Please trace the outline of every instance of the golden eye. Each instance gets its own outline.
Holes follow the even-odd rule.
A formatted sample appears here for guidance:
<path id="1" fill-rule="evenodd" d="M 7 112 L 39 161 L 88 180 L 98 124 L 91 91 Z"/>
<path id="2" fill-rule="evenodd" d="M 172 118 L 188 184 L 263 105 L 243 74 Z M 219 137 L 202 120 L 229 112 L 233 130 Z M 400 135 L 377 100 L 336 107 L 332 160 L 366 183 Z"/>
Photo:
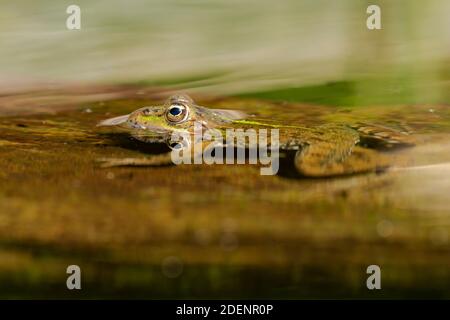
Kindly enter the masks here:
<path id="1" fill-rule="evenodd" d="M 166 117 L 169 122 L 178 123 L 185 121 L 188 117 L 188 108 L 182 105 L 172 105 L 167 109 L 166 113 Z"/>

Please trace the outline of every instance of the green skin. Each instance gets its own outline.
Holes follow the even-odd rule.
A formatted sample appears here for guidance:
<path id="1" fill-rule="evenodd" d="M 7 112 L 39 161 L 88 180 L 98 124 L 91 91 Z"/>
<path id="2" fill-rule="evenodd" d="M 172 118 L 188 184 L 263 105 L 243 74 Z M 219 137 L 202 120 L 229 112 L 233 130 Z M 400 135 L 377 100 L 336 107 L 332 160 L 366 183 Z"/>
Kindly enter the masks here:
<path id="1" fill-rule="evenodd" d="M 201 123 L 204 129 L 217 129 L 221 131 L 228 129 L 279 129 L 279 151 L 295 151 L 294 164 L 299 173 L 304 176 L 315 177 L 324 177 L 360 173 L 379 170 L 388 167 L 386 159 L 373 150 L 357 146 L 361 139 L 367 137 L 389 146 L 413 144 L 409 136 L 385 127 L 358 124 L 353 126 L 329 124 L 313 127 L 276 125 L 242 119 L 244 115 L 237 111 L 210 109 L 196 105 L 192 99 L 185 95 L 176 95 L 171 97 L 162 105 L 141 108 L 128 115 L 118 117 L 102 121 L 98 126 L 116 126 L 126 130 L 135 138 L 146 143 L 170 143 L 171 133 L 180 132 L 194 134 L 194 125 L 196 121 Z M 113 158 L 99 159 L 103 167 L 128 166 L 158 166 L 172 163 L 170 152 L 164 154 L 149 156 L 145 158 L 133 158 L 117 159 Z M 174 105 L 183 107 L 186 112 L 178 117 L 172 117 L 168 112 Z"/>

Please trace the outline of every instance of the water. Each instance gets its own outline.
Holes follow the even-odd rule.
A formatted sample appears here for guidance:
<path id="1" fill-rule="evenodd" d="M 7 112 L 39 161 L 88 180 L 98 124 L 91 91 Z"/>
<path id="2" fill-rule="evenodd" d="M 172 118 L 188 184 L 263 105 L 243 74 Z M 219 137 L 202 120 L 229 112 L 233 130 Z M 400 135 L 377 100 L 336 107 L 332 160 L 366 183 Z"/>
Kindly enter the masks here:
<path id="1" fill-rule="evenodd" d="M 380 122 L 392 121 L 390 115 L 395 111 L 397 124 L 406 119 L 421 143 L 418 147 L 406 150 L 401 155 L 413 163 L 406 169 L 396 169 L 381 175 L 372 174 L 336 179 L 313 180 L 288 178 L 282 175 L 268 178 L 259 175 L 259 170 L 251 166 L 191 166 L 152 168 L 124 168 L 102 169 L 95 165 L 96 159 L 104 157 L 143 157 L 148 148 L 136 147 L 129 139 L 108 135 L 94 128 L 101 119 L 128 112 L 140 106 L 156 103 L 158 98 L 142 93 L 147 88 L 135 88 L 135 95 L 109 89 L 108 96 L 114 100 L 101 100 L 81 92 L 55 92 L 43 101 L 53 101 L 37 113 L 10 115 L 1 119 L 0 164 L 3 169 L 0 174 L 0 296 L 5 297 L 74 297 L 65 287 L 65 267 L 76 262 L 83 270 L 83 292 L 75 297 L 173 298 L 312 298 L 373 297 L 365 287 L 365 268 L 374 262 L 383 266 L 383 297 L 447 297 L 449 215 L 447 204 L 449 181 L 442 178 L 450 160 L 448 144 L 448 127 L 450 116 L 446 107 L 437 107 L 432 114 L 424 106 L 387 108 L 361 107 L 343 112 L 341 108 L 245 99 L 200 99 L 200 103 L 213 107 L 246 107 L 248 111 L 268 120 L 313 125 L 318 122 L 347 121 L 377 117 Z M 24 97 L 9 95 L 9 105 L 22 106 Z M 68 102 L 86 99 L 68 106 L 62 100 Z M 90 88 L 100 94 L 105 88 Z M 167 265 L 166 261 L 177 261 L 176 266 Z"/>

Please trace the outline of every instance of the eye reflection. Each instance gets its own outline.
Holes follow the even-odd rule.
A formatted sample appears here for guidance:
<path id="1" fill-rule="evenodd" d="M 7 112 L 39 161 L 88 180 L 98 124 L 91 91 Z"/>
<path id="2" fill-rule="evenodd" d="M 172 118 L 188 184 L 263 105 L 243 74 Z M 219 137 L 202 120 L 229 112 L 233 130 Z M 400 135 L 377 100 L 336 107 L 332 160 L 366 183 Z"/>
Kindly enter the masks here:
<path id="1" fill-rule="evenodd" d="M 168 146 L 172 149 L 177 150 L 182 149 L 183 145 L 180 143 L 172 143 Z"/>
<path id="2" fill-rule="evenodd" d="M 183 137 L 181 137 L 181 141 L 167 141 L 167 145 L 170 149 L 174 150 L 189 149 L 190 147 L 190 141 L 187 139 Z"/>

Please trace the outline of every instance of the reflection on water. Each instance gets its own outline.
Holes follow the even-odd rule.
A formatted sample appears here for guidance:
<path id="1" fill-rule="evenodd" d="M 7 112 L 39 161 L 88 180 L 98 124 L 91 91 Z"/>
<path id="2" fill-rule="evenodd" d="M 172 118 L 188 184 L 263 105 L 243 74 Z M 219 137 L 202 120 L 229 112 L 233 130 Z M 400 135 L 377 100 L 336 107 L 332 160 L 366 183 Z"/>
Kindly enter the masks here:
<path id="1" fill-rule="evenodd" d="M 356 78 L 372 77 L 394 79 L 394 85 L 383 86 L 383 81 L 355 87 L 355 92 L 361 96 L 387 94 L 401 90 L 395 83 L 407 86 L 406 96 L 414 95 L 430 102 L 441 102 L 448 98 L 443 82 L 448 80 L 450 33 L 448 15 L 450 4 L 447 0 L 420 1 L 416 0 L 378 1 L 382 9 L 382 30 L 368 31 L 365 24 L 367 2 L 356 0 L 334 1 L 330 0 L 236 1 L 225 0 L 163 1 L 125 0 L 77 1 L 82 10 L 82 31 L 69 31 L 65 29 L 66 3 L 48 0 L 38 1 L 3 2 L 0 12 L 0 81 L 3 90 L 17 83 L 38 83 L 55 81 L 96 82 L 100 81 L 161 83 L 204 92 L 232 94 L 296 86 L 313 85 L 331 81 L 346 81 Z"/>

